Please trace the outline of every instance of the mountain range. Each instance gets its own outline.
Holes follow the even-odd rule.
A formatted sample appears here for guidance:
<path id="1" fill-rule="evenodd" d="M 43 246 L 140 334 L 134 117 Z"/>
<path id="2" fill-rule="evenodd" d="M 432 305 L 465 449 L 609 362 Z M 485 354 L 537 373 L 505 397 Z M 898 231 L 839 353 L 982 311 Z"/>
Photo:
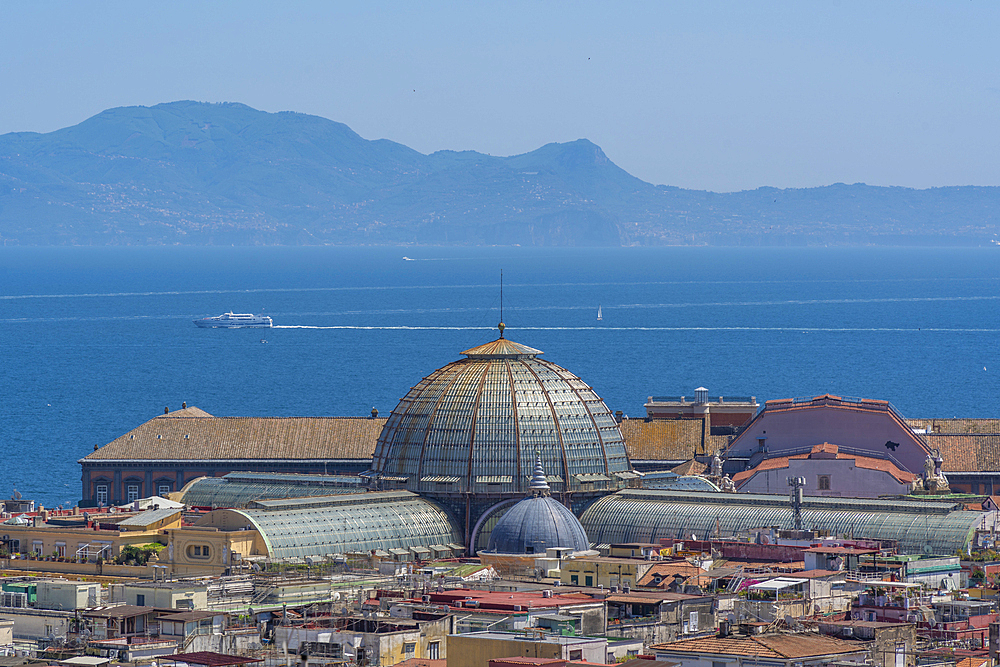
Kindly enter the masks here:
<path id="1" fill-rule="evenodd" d="M 112 108 L 71 127 L 48 133 L 0 134 L 0 239 L 5 245 L 320 244 L 526 245 L 545 246 L 690 245 L 991 245 L 1000 238 L 1000 187 L 945 187 L 922 190 L 852 184 L 800 189 L 763 188 L 735 193 L 714 193 L 646 183 L 613 164 L 599 147 L 587 140 L 549 144 L 525 154 L 501 158 L 471 151 L 441 151 L 426 155 L 389 140 L 365 140 L 342 123 L 294 112 L 266 113 L 238 103 L 213 104 L 184 101 L 153 106 Z"/>

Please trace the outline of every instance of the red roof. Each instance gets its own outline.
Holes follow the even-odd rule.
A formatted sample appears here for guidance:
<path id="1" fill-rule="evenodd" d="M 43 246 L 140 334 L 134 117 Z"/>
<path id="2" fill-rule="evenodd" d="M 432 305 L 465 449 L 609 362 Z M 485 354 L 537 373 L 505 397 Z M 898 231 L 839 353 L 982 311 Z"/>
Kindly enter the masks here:
<path id="1" fill-rule="evenodd" d="M 509 592 L 468 589 L 454 589 L 430 594 L 428 604 L 458 607 L 460 603 L 471 601 L 479 602 L 479 611 L 516 611 L 517 606 L 523 610 L 545 608 L 554 608 L 569 604 L 595 602 L 591 596 L 579 593 L 554 594 L 550 597 L 545 597 L 541 592 L 517 591 Z"/>
<path id="2" fill-rule="evenodd" d="M 840 452 L 838 446 L 828 443 L 821 443 L 812 447 L 810 453 L 787 456 L 781 456 L 765 459 L 752 469 L 735 474 L 732 479 L 738 486 L 743 482 L 748 480 L 758 472 L 788 468 L 790 460 L 803 460 L 813 458 L 820 458 L 842 460 L 853 460 L 855 467 L 865 469 L 878 470 L 888 473 L 899 482 L 909 484 L 916 478 L 915 474 L 902 470 L 889 460 L 859 455 L 851 455 Z"/>

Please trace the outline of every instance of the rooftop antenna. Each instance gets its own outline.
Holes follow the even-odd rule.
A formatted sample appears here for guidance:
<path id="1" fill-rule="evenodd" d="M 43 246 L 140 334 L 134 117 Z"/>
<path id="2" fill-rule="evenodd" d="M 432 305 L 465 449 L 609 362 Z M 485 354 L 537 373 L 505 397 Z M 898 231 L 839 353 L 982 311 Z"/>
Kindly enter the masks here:
<path id="1" fill-rule="evenodd" d="M 498 327 L 500 334 L 500 339 L 504 339 L 504 333 L 505 325 L 503 321 L 503 273 L 501 268 L 500 273 L 500 321 Z"/>

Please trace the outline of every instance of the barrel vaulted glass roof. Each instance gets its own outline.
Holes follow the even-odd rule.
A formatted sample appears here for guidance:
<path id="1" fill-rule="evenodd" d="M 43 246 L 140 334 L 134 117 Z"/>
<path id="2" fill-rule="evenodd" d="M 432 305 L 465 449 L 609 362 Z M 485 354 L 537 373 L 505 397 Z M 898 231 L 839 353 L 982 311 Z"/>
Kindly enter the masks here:
<path id="1" fill-rule="evenodd" d="M 280 500 L 255 501 L 248 509 L 214 510 L 198 521 L 198 525 L 234 530 L 250 526 L 259 531 L 268 548 L 268 555 L 273 558 L 317 556 L 439 545 L 462 543 L 461 534 L 448 514 L 439 505 L 408 492 L 398 491 Z"/>
<path id="2" fill-rule="evenodd" d="M 356 493 L 362 490 L 363 480 L 356 476 L 320 475 L 303 475 L 272 473 L 234 472 L 221 477 L 204 477 L 189 482 L 181 492 L 180 502 L 192 507 L 241 508 L 256 500 L 289 498 L 309 496 L 325 496 L 341 493 Z"/>
<path id="3" fill-rule="evenodd" d="M 430 494 L 472 492 L 479 494 L 515 495 L 526 492 L 536 453 L 540 452 L 545 469 L 551 474 L 553 491 L 599 491 L 620 488 L 620 473 L 630 470 L 621 432 L 610 410 L 592 388 L 569 371 L 537 357 L 541 352 L 502 338 L 464 352 L 467 358 L 449 364 L 429 375 L 410 390 L 393 411 L 379 437 L 373 459 L 373 478 L 405 482 L 406 489 Z"/>
<path id="4" fill-rule="evenodd" d="M 581 523 L 593 543 L 653 542 L 665 537 L 708 539 L 718 532 L 723 537 L 766 526 L 793 527 L 789 497 L 754 494 L 733 494 L 656 490 L 629 490 L 604 497 L 590 506 L 581 517 Z M 964 549 L 982 520 L 982 512 L 963 511 L 960 504 L 943 502 L 901 501 L 882 499 L 806 498 L 802 506 L 802 526 L 860 538 L 895 540 L 903 553 L 924 553 L 951 554 Z"/>

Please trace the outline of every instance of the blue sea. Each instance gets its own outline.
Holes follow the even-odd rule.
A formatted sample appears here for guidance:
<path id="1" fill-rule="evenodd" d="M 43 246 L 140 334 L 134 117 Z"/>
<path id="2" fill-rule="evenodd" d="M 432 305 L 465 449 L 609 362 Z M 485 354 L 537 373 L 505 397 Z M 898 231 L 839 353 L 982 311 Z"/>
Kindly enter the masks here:
<path id="1" fill-rule="evenodd" d="M 643 248 L 603 249 L 471 248 L 199 248 L 0 248 L 0 446 L 3 452 L 0 495 L 17 490 L 47 506 L 71 505 L 81 498 L 79 458 L 152 417 L 186 403 L 220 416 L 299 416 L 388 414 L 410 387 L 433 370 L 460 357 L 460 351 L 495 338 L 499 318 L 501 269 L 506 337 L 543 350 L 546 358 L 569 369 L 595 388 L 611 408 L 638 417 L 649 395 L 690 395 L 703 384 L 712 395 L 754 395 L 759 400 L 830 393 L 890 400 L 907 417 L 1000 417 L 1000 319 L 1000 253 L 999 249 L 853 248 Z M 194 327 L 193 319 L 230 310 L 270 314 L 277 327 L 271 330 L 213 330 Z"/>

